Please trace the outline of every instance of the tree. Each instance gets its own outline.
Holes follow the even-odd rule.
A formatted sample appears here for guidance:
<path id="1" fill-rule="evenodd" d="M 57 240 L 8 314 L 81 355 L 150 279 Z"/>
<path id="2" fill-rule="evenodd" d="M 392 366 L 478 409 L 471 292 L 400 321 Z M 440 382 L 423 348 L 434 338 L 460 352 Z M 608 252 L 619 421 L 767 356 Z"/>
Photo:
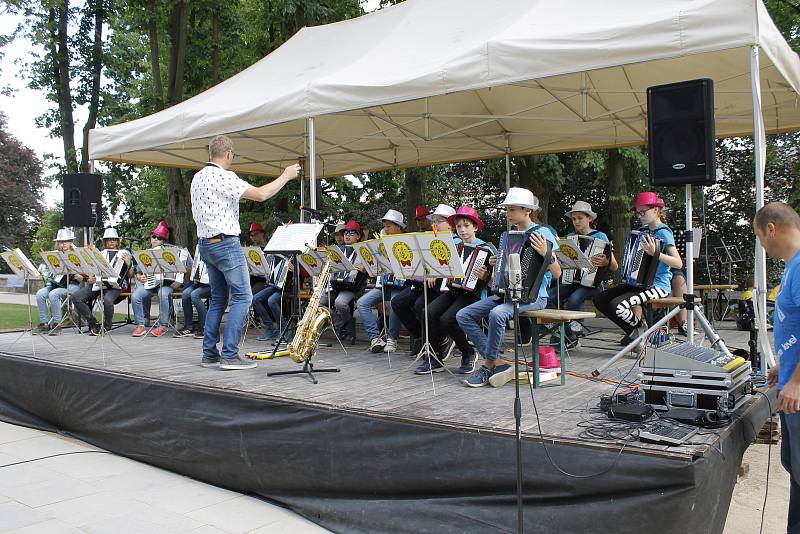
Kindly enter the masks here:
<path id="1" fill-rule="evenodd" d="M 0 190 L 4 191 L 0 199 L 0 242 L 10 247 L 18 246 L 28 250 L 43 212 L 41 197 L 44 184 L 42 178 L 42 164 L 32 150 L 24 145 L 7 131 L 6 117 L 0 112 Z"/>

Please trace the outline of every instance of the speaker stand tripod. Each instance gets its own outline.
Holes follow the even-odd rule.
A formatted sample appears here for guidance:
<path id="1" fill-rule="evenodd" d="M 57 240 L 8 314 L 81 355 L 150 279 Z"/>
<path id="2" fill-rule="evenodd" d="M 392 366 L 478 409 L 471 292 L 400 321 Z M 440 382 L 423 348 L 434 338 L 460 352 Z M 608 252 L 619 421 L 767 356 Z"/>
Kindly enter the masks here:
<path id="1" fill-rule="evenodd" d="M 694 319 L 697 319 L 711 343 L 710 345 L 730 357 L 731 353 L 722 339 L 713 328 L 695 302 L 696 297 L 693 293 L 694 286 L 693 273 L 693 259 L 692 196 L 692 185 L 685 185 L 686 217 L 686 273 L 687 291 L 684 297 L 685 302 L 673 309 L 660 320 L 650 327 L 601 366 L 591 372 L 594 377 L 598 376 L 617 361 L 643 342 L 649 339 L 650 335 L 675 316 L 683 309 L 687 309 L 687 339 L 690 344 L 694 344 Z"/>

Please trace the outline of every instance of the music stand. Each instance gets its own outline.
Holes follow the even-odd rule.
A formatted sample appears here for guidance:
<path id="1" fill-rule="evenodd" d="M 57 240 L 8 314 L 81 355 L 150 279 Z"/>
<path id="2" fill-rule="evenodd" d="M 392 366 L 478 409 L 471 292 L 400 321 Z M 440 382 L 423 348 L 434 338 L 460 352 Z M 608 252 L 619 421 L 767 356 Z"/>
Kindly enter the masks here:
<path id="1" fill-rule="evenodd" d="M 23 329 L 19 336 L 9 346 L 6 350 L 10 349 L 15 344 L 23 337 L 26 332 L 32 332 L 33 328 L 32 309 L 30 301 L 30 281 L 31 277 L 41 277 L 41 274 L 37 268 L 19 248 L 11 250 L 6 250 L 0 254 L 14 274 L 24 278 L 27 296 L 28 314 L 28 329 Z M 55 346 L 44 336 L 41 337 L 55 350 Z M 32 337 L 32 346 L 33 356 L 36 357 L 35 348 L 35 344 Z"/>
<path id="2" fill-rule="evenodd" d="M 317 241 L 319 233 L 323 230 L 323 225 L 315 223 L 284 224 L 277 228 L 264 248 L 265 253 L 284 255 L 290 258 L 294 265 L 293 276 L 295 297 L 292 301 L 292 307 L 290 315 L 280 334 L 268 359 L 274 358 L 279 348 L 286 338 L 288 332 L 300 319 L 301 304 L 300 293 L 300 263 L 298 259 L 298 255 L 314 247 Z"/>
<path id="3" fill-rule="evenodd" d="M 61 277 L 78 274 L 83 274 L 73 263 L 69 261 L 68 253 L 74 253 L 74 251 L 66 251 L 55 250 L 51 251 L 41 251 L 40 254 L 44 262 L 53 275 Z M 69 290 L 69 280 L 67 277 L 67 295 L 64 301 L 61 305 L 67 311 L 62 314 L 62 319 L 47 333 L 49 334 L 58 328 L 62 328 L 67 320 L 80 332 L 81 328 L 75 321 L 69 312 L 73 297 Z"/>
<path id="4" fill-rule="evenodd" d="M 446 278 L 464 278 L 464 270 L 451 233 L 434 231 L 391 235 L 382 237 L 387 249 L 391 251 L 389 259 L 396 275 L 406 279 L 422 278 L 424 310 L 424 340 L 422 348 L 416 357 L 406 369 L 423 357 L 427 357 L 430 365 L 432 359 L 436 360 L 446 371 L 455 376 L 443 363 L 431 346 L 429 338 L 427 292 L 429 279 Z M 433 366 L 429 365 L 434 395 L 436 394 L 433 376 Z"/>

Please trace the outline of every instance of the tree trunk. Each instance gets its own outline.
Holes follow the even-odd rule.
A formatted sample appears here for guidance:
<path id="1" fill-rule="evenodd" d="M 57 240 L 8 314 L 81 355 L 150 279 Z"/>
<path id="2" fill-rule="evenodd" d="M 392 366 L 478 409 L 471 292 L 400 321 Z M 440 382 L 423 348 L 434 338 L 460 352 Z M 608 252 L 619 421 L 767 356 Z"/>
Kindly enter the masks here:
<path id="1" fill-rule="evenodd" d="M 71 94 L 68 49 L 68 34 L 69 0 L 64 0 L 56 6 L 50 8 L 49 15 L 50 28 L 55 31 L 50 42 L 51 54 L 54 59 L 53 72 L 56 85 L 56 91 L 59 107 L 59 121 L 64 150 L 65 165 L 68 173 L 78 173 L 78 164 L 74 138 L 73 101 Z"/>
<path id="2" fill-rule="evenodd" d="M 158 37 L 158 30 L 156 16 L 156 5 L 155 0 L 150 0 L 148 4 L 148 34 L 150 49 L 150 61 L 154 95 L 154 103 L 156 111 L 160 111 L 164 109 L 164 94 L 160 68 L 160 55 Z"/>
<path id="3" fill-rule="evenodd" d="M 539 171 L 539 161 L 542 156 L 534 155 L 523 157 L 525 164 L 517 166 L 519 175 L 519 187 L 525 188 L 533 192 L 538 199 L 541 210 L 539 215 L 541 223 L 547 223 L 549 211 L 549 202 L 551 195 L 551 188 L 547 185 L 546 181 Z"/>
<path id="4" fill-rule="evenodd" d="M 415 225 L 415 216 L 416 206 L 420 205 L 425 203 L 425 175 L 422 168 L 409 168 L 404 171 L 405 180 L 406 200 L 405 218 L 409 229 L 418 230 Z"/>
<path id="5" fill-rule="evenodd" d="M 104 0 L 95 0 L 94 7 L 94 40 L 92 46 L 92 53 L 91 66 L 92 76 L 91 89 L 88 118 L 83 130 L 83 138 L 80 168 L 82 172 L 88 173 L 90 169 L 89 166 L 89 131 L 95 127 L 98 113 L 101 76 L 103 61 L 102 49 L 103 43 L 102 30 L 105 18 Z"/>
<path id="6" fill-rule="evenodd" d="M 211 73 L 212 85 L 218 84 L 220 80 L 220 50 L 219 41 L 220 37 L 219 22 L 219 14 L 217 9 L 213 9 L 211 16 L 212 50 L 212 71 Z"/>
<path id="7" fill-rule="evenodd" d="M 619 261 L 623 253 L 628 234 L 630 230 L 630 221 L 627 190 L 624 172 L 623 158 L 618 149 L 609 149 L 608 154 L 608 186 L 611 216 L 610 226 L 615 255 Z M 619 277 L 619 271 L 615 276 Z"/>
<path id="8" fill-rule="evenodd" d="M 188 1 L 181 0 L 176 3 L 172 14 L 169 83 L 167 99 L 170 106 L 174 105 L 182 101 L 183 93 L 183 82 L 186 52 L 188 16 Z M 189 200 L 187 194 L 187 189 L 180 169 L 168 168 L 166 174 L 166 180 L 168 216 L 168 221 L 173 228 L 176 244 L 188 247 L 190 243 L 188 225 Z"/>

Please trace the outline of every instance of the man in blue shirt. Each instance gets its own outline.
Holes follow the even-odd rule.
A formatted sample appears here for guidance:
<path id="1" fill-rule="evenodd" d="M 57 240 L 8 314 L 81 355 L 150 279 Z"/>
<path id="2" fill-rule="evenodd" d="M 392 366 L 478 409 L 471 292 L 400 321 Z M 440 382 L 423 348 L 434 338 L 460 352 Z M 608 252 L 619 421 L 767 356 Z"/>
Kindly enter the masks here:
<path id="1" fill-rule="evenodd" d="M 774 318 L 774 339 L 778 357 L 778 364 L 770 370 L 768 379 L 770 386 L 778 386 L 778 399 L 776 409 L 779 413 L 782 427 L 781 462 L 790 475 L 790 492 L 787 533 L 800 533 L 800 370 L 798 366 L 800 326 L 800 217 L 787 203 L 773 202 L 760 209 L 754 218 L 754 228 L 760 242 L 769 256 L 782 259 L 786 262 L 780 292 L 777 297 Z"/>

